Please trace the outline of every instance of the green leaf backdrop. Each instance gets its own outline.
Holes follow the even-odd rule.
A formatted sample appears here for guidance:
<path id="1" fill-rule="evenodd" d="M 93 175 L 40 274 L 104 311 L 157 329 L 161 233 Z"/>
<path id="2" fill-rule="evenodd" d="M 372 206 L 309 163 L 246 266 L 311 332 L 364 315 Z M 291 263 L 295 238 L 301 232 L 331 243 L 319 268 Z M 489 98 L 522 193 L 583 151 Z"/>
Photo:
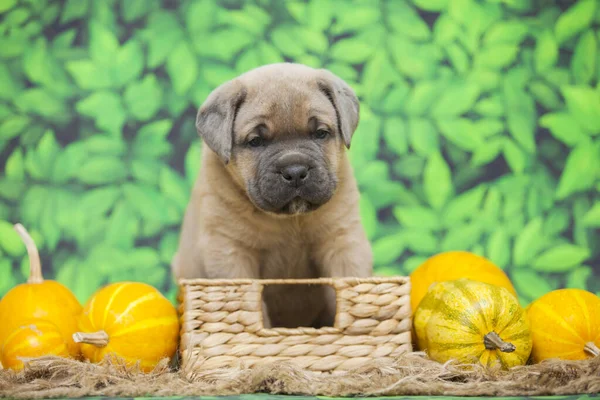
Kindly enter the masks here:
<path id="1" fill-rule="evenodd" d="M 361 97 L 362 117 L 350 154 L 362 195 L 360 214 L 374 248 L 376 272 L 382 275 L 407 274 L 430 255 L 446 250 L 465 249 L 487 256 L 510 274 L 524 304 L 554 288 L 574 286 L 600 292 L 600 52 L 600 4 L 595 0 L 331 0 L 0 0 L 0 295 L 26 278 L 27 256 L 11 225 L 19 220 L 31 231 L 41 250 L 45 274 L 70 286 L 82 302 L 100 285 L 117 280 L 139 280 L 157 286 L 173 299 L 176 289 L 167 266 L 177 245 L 179 226 L 200 161 L 200 143 L 194 128 L 195 112 L 211 90 L 224 81 L 259 65 L 287 60 L 328 68 L 349 82 Z"/>

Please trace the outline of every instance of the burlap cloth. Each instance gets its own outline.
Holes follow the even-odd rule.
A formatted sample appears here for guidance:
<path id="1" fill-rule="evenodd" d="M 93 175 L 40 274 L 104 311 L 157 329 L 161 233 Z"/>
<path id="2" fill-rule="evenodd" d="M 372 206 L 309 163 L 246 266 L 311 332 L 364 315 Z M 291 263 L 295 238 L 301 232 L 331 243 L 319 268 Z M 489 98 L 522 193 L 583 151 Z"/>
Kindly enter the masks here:
<path id="1" fill-rule="evenodd" d="M 152 396 L 231 395 L 253 393 L 336 396 L 438 395 L 455 396 L 524 396 L 590 394 L 600 392 L 600 357 L 584 361 L 552 361 L 539 364 L 515 368 L 510 371 L 488 370 L 478 367 L 465 368 L 454 364 L 440 364 L 429 360 L 421 353 L 412 353 L 401 357 L 393 362 L 372 362 L 358 369 L 339 375 L 322 374 L 301 370 L 288 363 L 283 362 L 252 369 L 239 368 L 203 372 L 187 378 L 170 368 L 166 361 L 149 374 L 140 373 L 136 368 L 127 368 L 119 363 L 106 361 L 99 365 L 52 357 L 48 357 L 32 360 L 23 372 L 18 373 L 8 370 L 0 370 L 0 396 L 16 398 L 80 397 L 85 396 L 112 396 L 129 397 Z"/>

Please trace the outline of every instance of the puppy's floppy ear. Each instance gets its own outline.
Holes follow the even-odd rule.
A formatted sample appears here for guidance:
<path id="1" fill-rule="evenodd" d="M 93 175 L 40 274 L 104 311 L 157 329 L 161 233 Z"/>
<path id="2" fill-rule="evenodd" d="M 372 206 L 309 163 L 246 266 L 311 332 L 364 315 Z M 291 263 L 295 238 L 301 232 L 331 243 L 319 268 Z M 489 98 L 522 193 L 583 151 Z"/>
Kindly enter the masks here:
<path id="1" fill-rule="evenodd" d="M 360 108 L 358 99 L 355 93 L 347 83 L 329 71 L 321 68 L 318 72 L 317 82 L 319 89 L 325 93 L 333 105 L 336 111 L 338 123 L 338 129 L 340 132 L 347 148 L 350 148 L 351 140 L 359 121 L 359 114 Z"/>
<path id="2" fill-rule="evenodd" d="M 213 90 L 199 109 L 196 118 L 196 128 L 198 133 L 205 143 L 227 164 L 231 157 L 233 142 L 233 128 L 236 115 L 239 108 L 243 102 L 246 96 L 246 90 L 240 81 L 234 79 L 225 83 Z"/>

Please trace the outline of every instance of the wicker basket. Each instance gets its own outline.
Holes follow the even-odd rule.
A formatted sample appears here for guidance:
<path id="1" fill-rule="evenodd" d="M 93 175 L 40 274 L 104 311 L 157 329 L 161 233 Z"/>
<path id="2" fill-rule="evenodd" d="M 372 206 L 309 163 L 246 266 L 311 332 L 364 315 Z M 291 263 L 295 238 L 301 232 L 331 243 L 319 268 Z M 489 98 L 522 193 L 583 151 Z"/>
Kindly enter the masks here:
<path id="1" fill-rule="evenodd" d="M 179 298 L 182 327 L 180 352 L 182 370 L 189 375 L 195 372 L 238 366 L 249 367 L 280 360 L 289 360 L 308 370 L 326 372 L 344 371 L 358 366 L 370 359 L 391 358 L 412 350 L 411 333 L 410 280 L 405 277 L 387 278 L 351 278 L 295 280 L 181 280 Z M 282 328 L 264 329 L 262 321 L 262 291 L 264 286 L 277 284 L 318 284 L 331 286 L 336 290 L 337 308 L 334 326 L 321 328 Z"/>

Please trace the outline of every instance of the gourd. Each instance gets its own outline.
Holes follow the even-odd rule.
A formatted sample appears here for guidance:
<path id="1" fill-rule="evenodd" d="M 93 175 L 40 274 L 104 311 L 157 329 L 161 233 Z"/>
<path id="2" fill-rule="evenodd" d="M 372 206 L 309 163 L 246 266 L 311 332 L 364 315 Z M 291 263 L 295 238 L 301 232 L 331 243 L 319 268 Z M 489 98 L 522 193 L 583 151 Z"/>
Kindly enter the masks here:
<path id="1" fill-rule="evenodd" d="M 414 314 L 413 319 L 414 337 L 415 337 L 418 349 L 423 351 L 427 349 L 427 338 L 426 331 L 427 323 L 441 298 L 448 290 L 452 290 L 454 287 L 454 281 L 444 281 L 442 282 L 434 283 L 421 301 Z"/>
<path id="2" fill-rule="evenodd" d="M 530 304 L 527 309 L 527 314 L 531 326 L 533 342 L 533 349 L 532 354 L 535 362 L 553 358 L 569 360 L 580 360 L 600 356 L 600 298 L 592 293 L 584 290 L 571 288 L 555 290 L 542 296 Z"/>
<path id="3" fill-rule="evenodd" d="M 3 367 L 15 370 L 22 370 L 25 364 L 21 358 L 33 358 L 48 355 L 53 355 L 65 357 L 69 357 L 68 347 L 64 337 L 56 325 L 51 322 L 43 320 L 30 320 L 25 321 L 10 334 L 6 339 L 1 349 L 0 356 Z"/>
<path id="4" fill-rule="evenodd" d="M 179 325 L 178 317 L 175 307 L 155 288 L 147 284 L 134 282 L 120 282 L 108 285 L 98 290 L 85 305 L 78 323 L 79 331 L 73 335 L 75 341 L 82 344 L 81 350 L 85 358 L 93 362 L 100 362 L 107 356 L 120 358 L 130 365 L 138 363 L 142 371 L 151 371 L 162 358 L 172 358 L 178 345 Z"/>
<path id="5" fill-rule="evenodd" d="M 505 288 L 516 297 L 516 292 L 511 282 L 503 270 L 502 270 L 490 261 L 483 257 L 466 251 L 450 251 L 437 254 L 428 259 L 418 267 L 410 274 L 411 284 L 411 306 L 414 313 L 420 302 L 427 292 L 432 284 L 437 282 L 448 281 L 464 278 L 491 284 Z"/>
<path id="6" fill-rule="evenodd" d="M 14 227 L 24 242 L 29 256 L 30 266 L 30 273 L 27 283 L 18 285 L 8 291 L 0 303 L 0 344 L 2 344 L 11 333 L 20 326 L 24 320 L 37 319 L 46 320 L 54 323 L 65 339 L 70 353 L 74 358 L 79 356 L 79 345 L 72 340 L 72 335 L 76 330 L 77 324 L 76 320 L 81 311 L 82 307 L 72 292 L 65 286 L 58 282 L 51 280 L 43 280 L 40 258 L 36 245 L 26 229 L 19 223 Z"/>
<path id="7" fill-rule="evenodd" d="M 470 364 L 477 363 L 490 367 L 500 366 L 504 369 L 526 364 L 531 354 L 532 340 L 528 322 L 525 314 L 516 297 L 504 288 L 482 282 L 465 279 L 460 279 L 452 282 L 443 293 L 431 294 L 438 298 L 429 306 L 424 302 L 424 307 L 431 307 L 431 315 L 418 323 L 423 325 L 415 329 L 425 333 L 425 338 L 420 338 L 426 345 L 426 351 L 431 359 L 442 363 L 452 360 Z"/>

